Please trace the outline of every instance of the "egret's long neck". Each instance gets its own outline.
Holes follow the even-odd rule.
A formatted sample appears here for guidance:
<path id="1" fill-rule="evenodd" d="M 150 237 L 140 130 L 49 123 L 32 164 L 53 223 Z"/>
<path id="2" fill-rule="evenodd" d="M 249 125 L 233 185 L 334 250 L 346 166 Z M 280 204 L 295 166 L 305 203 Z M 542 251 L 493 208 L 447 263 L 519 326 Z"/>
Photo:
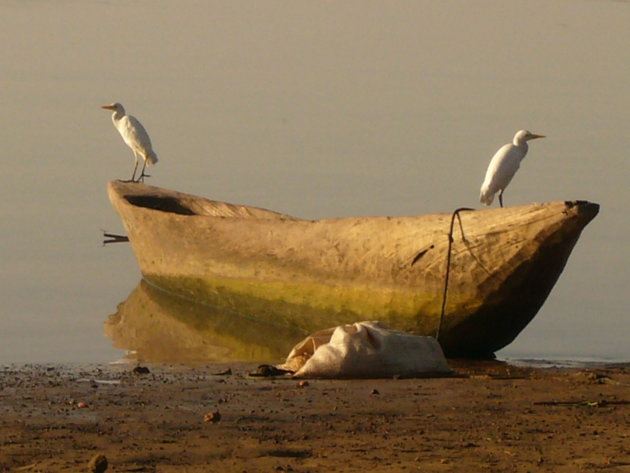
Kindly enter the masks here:
<path id="1" fill-rule="evenodd" d="M 519 137 L 515 137 L 513 141 L 513 144 L 518 147 L 523 149 L 526 151 L 528 150 L 528 146 L 527 141 Z"/>
<path id="2" fill-rule="evenodd" d="M 521 160 L 524 158 L 528 151 L 528 145 L 526 141 L 523 141 L 518 145 L 519 147 L 522 151 L 522 155 Z"/>
<path id="3" fill-rule="evenodd" d="M 115 126 L 119 120 L 120 121 L 123 118 L 124 114 L 125 113 L 119 110 L 115 110 L 112 115 L 112 120 L 114 124 Z"/>

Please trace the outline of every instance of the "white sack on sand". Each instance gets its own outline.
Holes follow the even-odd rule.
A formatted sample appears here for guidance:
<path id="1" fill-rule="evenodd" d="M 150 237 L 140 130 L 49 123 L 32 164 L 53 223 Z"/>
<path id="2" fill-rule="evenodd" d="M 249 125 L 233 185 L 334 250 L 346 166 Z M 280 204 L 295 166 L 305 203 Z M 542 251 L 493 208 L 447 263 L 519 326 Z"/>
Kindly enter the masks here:
<path id="1" fill-rule="evenodd" d="M 342 325 L 317 332 L 309 336 L 294 347 L 284 364 L 280 368 L 294 371 L 294 377 L 313 378 L 371 378 L 443 375 L 451 372 L 439 344 L 435 338 L 415 335 L 390 329 L 377 322 L 366 321 L 347 325 Z"/>

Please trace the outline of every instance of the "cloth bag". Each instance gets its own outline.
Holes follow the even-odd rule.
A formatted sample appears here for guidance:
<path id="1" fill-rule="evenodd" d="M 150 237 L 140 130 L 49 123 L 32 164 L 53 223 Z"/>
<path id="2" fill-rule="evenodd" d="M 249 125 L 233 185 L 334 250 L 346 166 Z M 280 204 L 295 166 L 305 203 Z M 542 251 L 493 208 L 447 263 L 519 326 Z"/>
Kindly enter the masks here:
<path id="1" fill-rule="evenodd" d="M 365 321 L 347 325 L 343 325 L 319 331 L 309 336 L 294 347 L 284 363 L 279 368 L 295 372 L 293 377 L 308 378 L 380 378 L 398 376 L 406 377 L 419 376 L 443 375 L 451 372 L 440 346 L 435 338 L 415 335 L 390 329 L 378 322 Z"/>

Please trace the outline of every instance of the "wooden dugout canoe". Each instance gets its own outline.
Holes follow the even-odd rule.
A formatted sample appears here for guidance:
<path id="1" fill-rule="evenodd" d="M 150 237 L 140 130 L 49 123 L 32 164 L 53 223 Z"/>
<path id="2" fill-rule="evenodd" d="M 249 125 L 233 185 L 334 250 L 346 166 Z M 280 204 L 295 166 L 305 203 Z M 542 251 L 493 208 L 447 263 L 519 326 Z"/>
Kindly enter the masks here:
<path id="1" fill-rule="evenodd" d="M 144 278 L 155 285 L 180 296 L 257 319 L 310 332 L 338 324 L 377 319 L 393 328 L 424 335 L 435 335 L 440 324 L 449 242 L 450 213 L 408 217 L 360 217 L 306 220 L 255 207 L 229 204 L 143 184 L 114 181 L 108 185 L 109 198 L 123 222 Z M 447 356 L 487 356 L 510 343 L 538 312 L 559 276 L 583 228 L 598 214 L 599 205 L 582 201 L 559 202 L 461 212 L 461 225 L 454 225 L 447 299 L 439 339 Z"/>

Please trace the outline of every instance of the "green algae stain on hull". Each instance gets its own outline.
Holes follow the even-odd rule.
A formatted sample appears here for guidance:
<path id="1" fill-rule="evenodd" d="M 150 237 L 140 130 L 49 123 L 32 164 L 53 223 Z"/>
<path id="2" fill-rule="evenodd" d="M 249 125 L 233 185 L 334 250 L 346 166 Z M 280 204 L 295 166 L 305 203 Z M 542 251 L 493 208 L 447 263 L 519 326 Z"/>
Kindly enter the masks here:
<path id="1" fill-rule="evenodd" d="M 391 290 L 382 291 L 366 288 L 280 282 L 250 281 L 216 278 L 205 278 L 186 276 L 144 275 L 149 282 L 180 296 L 215 307 L 222 307 L 239 314 L 267 322 L 308 332 L 344 323 L 353 323 L 359 320 L 378 320 L 398 329 L 425 335 L 436 335 L 442 298 L 432 295 L 424 296 L 407 292 Z"/>

